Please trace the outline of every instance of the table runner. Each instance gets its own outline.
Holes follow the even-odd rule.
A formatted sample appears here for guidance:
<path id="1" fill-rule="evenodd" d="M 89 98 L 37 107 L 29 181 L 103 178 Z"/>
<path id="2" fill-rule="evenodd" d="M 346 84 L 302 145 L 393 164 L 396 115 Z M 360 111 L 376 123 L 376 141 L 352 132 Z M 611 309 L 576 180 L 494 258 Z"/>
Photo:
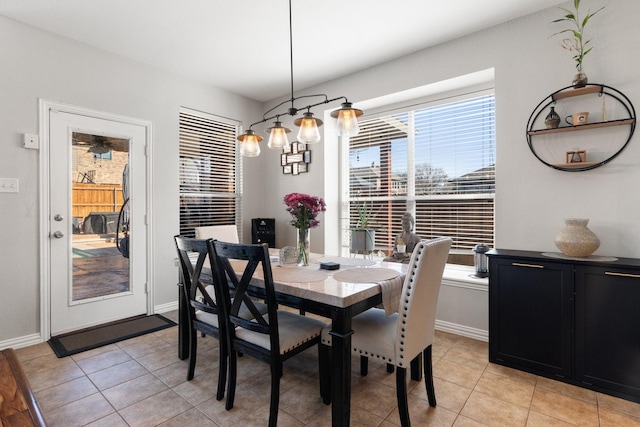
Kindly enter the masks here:
<path id="1" fill-rule="evenodd" d="M 393 269 L 381 268 L 355 268 L 341 271 L 333 275 L 334 279 L 342 282 L 361 283 L 378 283 L 381 289 L 383 308 L 388 316 L 398 311 L 405 275 Z"/>

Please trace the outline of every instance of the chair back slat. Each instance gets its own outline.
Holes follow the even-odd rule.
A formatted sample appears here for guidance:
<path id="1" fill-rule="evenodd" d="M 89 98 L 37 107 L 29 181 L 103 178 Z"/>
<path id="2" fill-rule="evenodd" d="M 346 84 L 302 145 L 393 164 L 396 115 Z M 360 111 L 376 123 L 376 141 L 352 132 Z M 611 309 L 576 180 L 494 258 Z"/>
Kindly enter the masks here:
<path id="1" fill-rule="evenodd" d="M 206 288 L 213 284 L 210 278 L 205 279 L 205 274 L 206 262 L 208 258 L 208 250 L 207 241 L 203 239 L 195 239 L 178 236 L 174 236 L 180 264 L 180 268 L 185 296 L 189 304 L 188 313 L 191 321 L 195 318 L 195 310 L 201 310 L 209 313 L 216 314 L 220 313 L 215 292 L 212 296 Z M 192 256 L 195 255 L 195 263 Z M 201 295 L 202 301 L 198 300 Z"/>
<path id="2" fill-rule="evenodd" d="M 406 357 L 400 357 L 399 360 L 406 360 L 406 364 L 426 348 L 433 343 L 438 296 L 444 270 L 452 242 L 451 238 L 437 238 L 432 240 L 423 240 L 417 244 L 413 251 L 403 286 L 398 314 L 398 318 L 396 350 L 398 355 L 406 355 Z"/>

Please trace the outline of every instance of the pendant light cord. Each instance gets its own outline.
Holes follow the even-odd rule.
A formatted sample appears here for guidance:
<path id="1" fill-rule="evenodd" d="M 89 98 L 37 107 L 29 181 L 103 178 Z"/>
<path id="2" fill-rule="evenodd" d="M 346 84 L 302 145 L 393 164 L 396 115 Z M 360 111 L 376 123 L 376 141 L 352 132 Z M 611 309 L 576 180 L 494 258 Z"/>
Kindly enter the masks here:
<path id="1" fill-rule="evenodd" d="M 290 59 L 291 93 L 291 108 L 294 109 L 294 94 L 293 71 L 293 53 L 292 30 L 292 9 L 291 0 L 289 0 L 289 18 L 290 52 Z"/>

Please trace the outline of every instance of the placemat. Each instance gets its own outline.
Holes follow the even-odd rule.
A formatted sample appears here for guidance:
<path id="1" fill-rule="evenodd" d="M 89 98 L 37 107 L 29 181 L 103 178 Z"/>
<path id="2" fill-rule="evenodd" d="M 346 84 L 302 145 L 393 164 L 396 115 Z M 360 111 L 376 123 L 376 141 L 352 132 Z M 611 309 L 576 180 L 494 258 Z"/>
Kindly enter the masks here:
<path id="1" fill-rule="evenodd" d="M 273 280 L 276 282 L 293 282 L 302 283 L 309 282 L 324 281 L 328 276 L 326 272 L 312 268 L 296 267 L 291 266 L 291 267 L 284 266 L 280 267 L 272 266 L 272 272 Z"/>
<path id="2" fill-rule="evenodd" d="M 336 272 L 333 276 L 335 280 L 343 282 L 358 283 L 375 283 L 394 278 L 400 275 L 401 273 L 393 269 L 381 268 L 354 268 Z"/>
<path id="3" fill-rule="evenodd" d="M 369 259 L 359 258 L 353 258 L 334 256 L 329 256 L 327 257 L 323 257 L 316 260 L 320 263 L 330 262 L 334 262 L 339 264 L 343 267 L 364 266 L 369 266 L 377 264 L 375 261 Z"/>

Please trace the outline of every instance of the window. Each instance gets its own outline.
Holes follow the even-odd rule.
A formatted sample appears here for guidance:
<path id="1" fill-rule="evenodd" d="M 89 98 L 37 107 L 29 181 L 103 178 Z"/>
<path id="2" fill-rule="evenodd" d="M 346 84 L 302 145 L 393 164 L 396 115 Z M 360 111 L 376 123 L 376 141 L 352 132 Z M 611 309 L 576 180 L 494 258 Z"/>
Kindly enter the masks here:
<path id="1" fill-rule="evenodd" d="M 239 168 L 239 159 L 236 148 L 236 139 L 239 123 L 204 113 L 182 109 L 179 116 L 180 194 L 180 235 L 193 237 L 195 233 L 194 227 L 214 225 L 237 225 L 241 217 L 241 172 Z"/>
<path id="2" fill-rule="evenodd" d="M 424 104 L 408 109 L 397 110 L 394 114 L 363 120 L 360 125 L 360 133 L 349 141 L 348 151 L 349 167 L 347 229 L 355 228 L 358 222 L 358 208 L 366 207 L 371 227 L 376 229 L 375 244 L 378 249 L 390 254 L 395 236 L 401 232 L 401 216 L 406 211 L 412 213 L 416 221 L 415 232 L 425 239 L 443 236 L 453 238 L 452 253 L 471 254 L 471 249 L 480 242 L 493 246 L 494 226 L 495 164 L 495 101 L 493 93 L 481 95 L 477 94 L 437 103 Z"/>

